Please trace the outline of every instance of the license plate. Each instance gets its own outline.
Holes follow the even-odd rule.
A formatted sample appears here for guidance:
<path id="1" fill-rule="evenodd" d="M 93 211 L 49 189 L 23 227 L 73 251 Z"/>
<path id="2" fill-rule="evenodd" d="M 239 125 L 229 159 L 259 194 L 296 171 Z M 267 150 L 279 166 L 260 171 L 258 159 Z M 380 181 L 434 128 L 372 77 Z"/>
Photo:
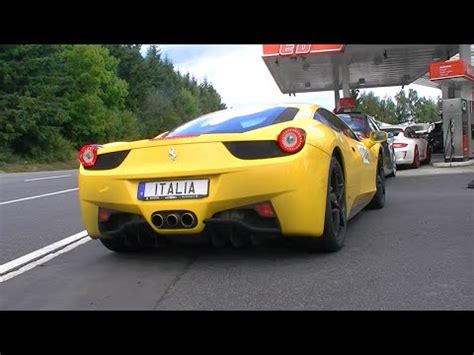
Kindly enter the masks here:
<path id="1" fill-rule="evenodd" d="M 194 179 L 192 180 L 160 181 L 148 182 L 140 182 L 138 189 L 138 200 L 151 200 L 174 199 L 199 199 L 208 196 L 209 183 L 209 179 Z"/>

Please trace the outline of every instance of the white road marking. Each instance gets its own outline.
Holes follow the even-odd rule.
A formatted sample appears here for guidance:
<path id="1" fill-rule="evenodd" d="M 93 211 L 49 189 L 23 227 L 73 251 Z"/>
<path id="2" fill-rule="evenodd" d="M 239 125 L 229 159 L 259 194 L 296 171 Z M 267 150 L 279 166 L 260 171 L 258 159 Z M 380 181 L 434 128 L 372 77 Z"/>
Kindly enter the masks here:
<path id="1" fill-rule="evenodd" d="M 0 277 L 0 283 L 1 283 L 19 275 L 36 267 L 37 266 L 42 264 L 62 254 L 66 253 L 75 248 L 93 239 L 89 237 L 85 237 L 81 239 L 54 253 L 49 254 L 44 257 L 26 265 L 17 270 L 6 274 Z"/>
<path id="2" fill-rule="evenodd" d="M 10 272 L 23 266 L 31 262 L 41 258 L 48 254 L 56 251 L 87 236 L 87 231 L 84 230 L 71 236 L 65 238 L 59 241 L 23 256 L 2 265 L 0 265 L 0 276 Z"/>
<path id="3" fill-rule="evenodd" d="M 24 182 L 26 182 L 42 180 L 56 179 L 61 178 L 69 177 L 72 175 L 56 175 L 58 176 L 53 176 L 43 177 L 35 178 L 25 179 Z"/>
<path id="4" fill-rule="evenodd" d="M 40 198 L 69 192 L 76 191 L 78 190 L 78 188 L 74 188 L 72 189 L 68 189 L 54 192 L 45 194 L 28 197 L 12 200 L 1 202 L 0 201 L 0 206 L 18 202 Z"/>

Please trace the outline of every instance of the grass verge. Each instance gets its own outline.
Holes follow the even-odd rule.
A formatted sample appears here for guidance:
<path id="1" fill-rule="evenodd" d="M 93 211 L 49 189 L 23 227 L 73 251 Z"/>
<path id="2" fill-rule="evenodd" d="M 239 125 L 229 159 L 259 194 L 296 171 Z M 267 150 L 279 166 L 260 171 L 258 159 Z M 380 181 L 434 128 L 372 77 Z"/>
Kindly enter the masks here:
<path id="1" fill-rule="evenodd" d="M 74 169 L 78 169 L 79 163 L 77 159 L 72 159 L 72 160 L 56 162 L 42 163 L 43 162 L 26 161 L 4 162 L 0 161 L 0 173 L 26 172 L 46 171 L 63 170 Z"/>

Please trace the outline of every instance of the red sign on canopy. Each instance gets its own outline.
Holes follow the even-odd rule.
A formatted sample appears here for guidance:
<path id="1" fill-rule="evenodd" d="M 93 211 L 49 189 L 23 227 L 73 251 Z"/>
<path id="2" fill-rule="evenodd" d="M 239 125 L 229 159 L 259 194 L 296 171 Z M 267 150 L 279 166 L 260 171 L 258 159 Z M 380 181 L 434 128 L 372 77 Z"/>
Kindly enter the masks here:
<path id="1" fill-rule="evenodd" d="M 451 61 L 437 62 L 430 64 L 429 71 L 429 76 L 432 81 L 436 80 L 449 79 L 462 78 L 470 80 L 474 80 L 474 75 L 472 67 L 464 62 L 463 60 L 453 60 Z"/>
<path id="2" fill-rule="evenodd" d="M 344 50 L 344 45 L 340 44 L 264 44 L 263 47 L 263 54 L 264 58 L 271 57 L 286 56 L 309 55 L 328 55 L 342 53 Z"/>

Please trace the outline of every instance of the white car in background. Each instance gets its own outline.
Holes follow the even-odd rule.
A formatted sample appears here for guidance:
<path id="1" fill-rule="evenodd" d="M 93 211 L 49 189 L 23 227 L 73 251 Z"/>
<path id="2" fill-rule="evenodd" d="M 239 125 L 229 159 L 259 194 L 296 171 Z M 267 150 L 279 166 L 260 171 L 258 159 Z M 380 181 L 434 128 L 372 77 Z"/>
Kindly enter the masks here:
<path id="1" fill-rule="evenodd" d="M 422 163 L 429 164 L 431 160 L 431 148 L 427 140 L 423 138 L 410 127 L 402 126 L 393 126 L 391 127 L 385 127 L 381 129 L 386 132 L 387 132 L 392 143 L 395 153 L 397 165 L 408 165 L 414 168 L 418 168 Z"/>

